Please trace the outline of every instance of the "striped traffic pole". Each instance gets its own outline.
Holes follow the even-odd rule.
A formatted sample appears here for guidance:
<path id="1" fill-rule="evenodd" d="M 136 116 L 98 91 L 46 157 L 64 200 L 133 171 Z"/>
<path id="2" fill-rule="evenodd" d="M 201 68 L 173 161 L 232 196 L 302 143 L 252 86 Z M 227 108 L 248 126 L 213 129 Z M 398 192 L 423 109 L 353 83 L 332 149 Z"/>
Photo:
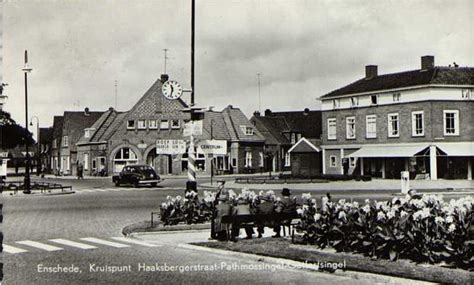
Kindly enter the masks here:
<path id="1" fill-rule="evenodd" d="M 193 136 L 191 133 L 190 140 L 190 145 L 188 151 L 188 181 L 196 182 L 196 172 L 195 161 L 196 161 L 195 157 L 194 144 Z"/>

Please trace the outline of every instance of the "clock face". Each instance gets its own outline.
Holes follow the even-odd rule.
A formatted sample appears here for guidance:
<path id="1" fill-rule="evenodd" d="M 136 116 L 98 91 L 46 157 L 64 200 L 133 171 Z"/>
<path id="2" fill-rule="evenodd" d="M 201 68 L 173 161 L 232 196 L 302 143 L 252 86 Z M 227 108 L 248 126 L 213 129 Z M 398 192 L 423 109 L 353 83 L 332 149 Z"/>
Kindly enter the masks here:
<path id="1" fill-rule="evenodd" d="M 169 80 L 170 81 L 166 81 L 162 86 L 162 92 L 164 96 L 168 99 L 173 100 L 177 99 L 182 95 L 183 91 L 182 87 L 180 85 L 177 81 Z"/>

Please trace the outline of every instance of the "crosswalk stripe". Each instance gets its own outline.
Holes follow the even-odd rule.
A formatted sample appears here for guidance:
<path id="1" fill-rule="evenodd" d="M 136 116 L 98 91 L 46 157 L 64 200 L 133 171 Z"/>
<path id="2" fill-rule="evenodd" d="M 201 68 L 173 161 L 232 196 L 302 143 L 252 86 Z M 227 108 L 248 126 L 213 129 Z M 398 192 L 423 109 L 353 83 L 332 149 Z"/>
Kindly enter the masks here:
<path id="1" fill-rule="evenodd" d="M 28 240 L 24 240 L 26 241 L 20 241 L 16 242 L 16 243 L 29 246 L 48 251 L 54 251 L 63 250 L 63 248 L 58 247 L 49 245 L 34 241 Z"/>
<path id="2" fill-rule="evenodd" d="M 12 254 L 21 253 L 27 252 L 28 251 L 20 248 L 19 248 L 11 246 L 4 244 L 3 245 L 3 250 L 4 252 Z"/>
<path id="3" fill-rule="evenodd" d="M 62 239 L 51 239 L 50 241 L 61 244 L 65 245 L 82 249 L 94 249 L 98 247 L 92 245 L 76 242 L 68 240 Z"/>
<path id="4" fill-rule="evenodd" d="M 96 238 L 90 237 L 86 238 L 81 238 L 81 240 L 83 240 L 94 243 L 105 245 L 118 248 L 130 247 L 129 245 L 113 242 Z"/>
<path id="5" fill-rule="evenodd" d="M 111 237 L 112 239 L 117 240 L 123 242 L 135 244 L 150 247 L 158 247 L 163 245 L 153 244 L 149 243 L 133 239 L 129 238 L 121 237 Z"/>

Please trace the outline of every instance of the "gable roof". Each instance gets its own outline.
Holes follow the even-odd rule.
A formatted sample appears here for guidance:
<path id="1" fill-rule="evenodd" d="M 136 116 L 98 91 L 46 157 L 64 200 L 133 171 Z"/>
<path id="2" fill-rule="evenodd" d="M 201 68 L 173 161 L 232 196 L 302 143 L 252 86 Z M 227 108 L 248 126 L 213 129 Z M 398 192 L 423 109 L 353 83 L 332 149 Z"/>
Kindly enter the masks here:
<path id="1" fill-rule="evenodd" d="M 223 118 L 230 136 L 230 140 L 239 141 L 259 141 L 263 142 L 264 138 L 258 129 L 254 128 L 254 127 L 247 118 L 241 110 L 230 105 L 224 108 L 222 112 Z M 244 127 L 253 127 L 253 135 L 246 135 Z"/>
<path id="2" fill-rule="evenodd" d="M 323 99 L 342 95 L 355 94 L 376 91 L 419 86 L 432 84 L 449 85 L 474 85 L 474 68 L 468 67 L 436 67 L 425 70 L 420 69 L 389 74 L 379 75 L 369 79 L 363 78 L 341 88 L 339 88 L 320 97 Z"/>
<path id="3" fill-rule="evenodd" d="M 316 140 L 310 141 L 303 137 L 292 147 L 288 150 L 288 153 L 310 153 L 319 152 L 322 150 L 316 145 L 320 145 L 315 141 Z"/>
<path id="4" fill-rule="evenodd" d="M 52 142 L 53 136 L 53 127 L 50 127 L 46 128 L 40 128 L 40 137 L 39 135 L 40 140 L 40 144 L 48 144 Z"/>
<path id="5" fill-rule="evenodd" d="M 73 149 L 77 143 L 83 135 L 85 129 L 91 127 L 100 117 L 104 112 L 88 112 L 87 114 L 83 111 L 79 112 L 73 111 L 65 111 L 64 114 L 63 128 L 62 135 L 65 136 L 67 135 L 69 144 Z"/>
<path id="6" fill-rule="evenodd" d="M 82 145 L 90 143 L 106 142 L 110 136 L 117 127 L 120 124 L 124 114 L 113 109 L 114 108 L 110 108 L 100 116 L 89 128 L 94 129 L 93 133 L 91 134 L 89 138 L 86 138 L 84 132 L 79 140 L 77 145 Z"/>
<path id="7" fill-rule="evenodd" d="M 62 135 L 62 131 L 63 127 L 64 117 L 62 116 L 54 116 L 53 123 L 53 139 L 56 139 L 61 137 Z"/>

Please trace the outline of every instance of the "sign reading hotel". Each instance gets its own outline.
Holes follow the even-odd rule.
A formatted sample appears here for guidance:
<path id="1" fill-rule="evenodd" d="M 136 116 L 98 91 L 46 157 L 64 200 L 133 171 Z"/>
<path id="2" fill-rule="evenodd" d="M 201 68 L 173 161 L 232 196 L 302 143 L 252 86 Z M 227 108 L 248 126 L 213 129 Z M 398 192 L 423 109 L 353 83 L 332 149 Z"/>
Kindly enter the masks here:
<path id="1" fill-rule="evenodd" d="M 201 152 L 205 154 L 226 155 L 227 153 L 227 141 L 223 140 L 204 140 L 199 142 L 198 143 L 198 152 Z"/>
<path id="2" fill-rule="evenodd" d="M 198 120 L 200 121 L 191 121 L 187 123 L 184 125 L 183 136 L 189 136 L 193 135 L 195 136 L 202 135 L 203 124 L 202 120 Z"/>
<path id="3" fill-rule="evenodd" d="M 157 140 L 156 145 L 156 153 L 159 154 L 168 154 L 172 155 L 177 154 L 181 154 L 186 152 L 186 142 L 183 140 Z"/>

